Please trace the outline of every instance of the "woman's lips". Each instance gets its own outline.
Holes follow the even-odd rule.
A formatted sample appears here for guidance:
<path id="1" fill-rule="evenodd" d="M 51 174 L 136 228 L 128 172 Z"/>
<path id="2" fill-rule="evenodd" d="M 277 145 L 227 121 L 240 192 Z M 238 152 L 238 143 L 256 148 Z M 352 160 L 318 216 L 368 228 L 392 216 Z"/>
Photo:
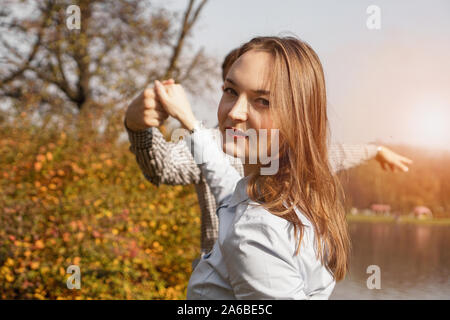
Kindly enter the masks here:
<path id="1" fill-rule="evenodd" d="M 233 136 L 235 138 L 247 138 L 248 136 L 243 131 L 229 127 L 228 126 L 225 130 L 227 134 Z"/>

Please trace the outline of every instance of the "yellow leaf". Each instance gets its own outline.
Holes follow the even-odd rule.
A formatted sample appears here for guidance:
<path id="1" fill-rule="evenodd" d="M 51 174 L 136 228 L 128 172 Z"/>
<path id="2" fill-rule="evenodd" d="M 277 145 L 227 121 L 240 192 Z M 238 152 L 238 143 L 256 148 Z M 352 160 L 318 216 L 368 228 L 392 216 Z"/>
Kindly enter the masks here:
<path id="1" fill-rule="evenodd" d="M 44 296 L 38 293 L 35 293 L 34 296 L 35 298 L 40 300 L 44 300 L 46 298 Z"/>
<path id="2" fill-rule="evenodd" d="M 145 228 L 146 227 L 148 226 L 146 221 L 142 221 L 141 220 L 140 225 Z"/>
<path id="3" fill-rule="evenodd" d="M 14 260 L 10 258 L 7 258 L 6 262 L 5 263 L 6 266 L 13 266 L 14 264 Z"/>
<path id="4" fill-rule="evenodd" d="M 13 275 L 9 274 L 8 273 L 5 277 L 8 283 L 9 282 L 13 282 L 15 278 L 14 277 Z"/>
<path id="5" fill-rule="evenodd" d="M 41 273 L 43 273 L 44 274 L 49 272 L 50 270 L 50 268 L 46 266 L 45 266 L 41 268 Z"/>
<path id="6" fill-rule="evenodd" d="M 24 267 L 20 267 L 20 268 L 15 269 L 16 273 L 21 274 L 25 272 L 25 268 Z"/>
<path id="7" fill-rule="evenodd" d="M 93 203 L 94 207 L 97 207 L 102 203 L 102 199 L 99 199 L 97 200 Z"/>

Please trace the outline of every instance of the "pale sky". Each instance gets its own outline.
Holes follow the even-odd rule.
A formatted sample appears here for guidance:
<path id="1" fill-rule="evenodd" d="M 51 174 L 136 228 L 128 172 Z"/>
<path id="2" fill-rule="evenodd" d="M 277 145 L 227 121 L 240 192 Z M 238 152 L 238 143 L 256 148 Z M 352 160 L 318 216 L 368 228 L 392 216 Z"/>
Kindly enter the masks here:
<path id="1" fill-rule="evenodd" d="M 333 140 L 355 143 L 380 140 L 386 143 L 396 143 L 450 149 L 450 0 L 421 1 L 403 0 L 366 1 L 362 0 L 345 1 L 251 0 L 210 0 L 204 9 L 194 30 L 193 43 L 195 47 L 204 47 L 207 53 L 222 60 L 229 51 L 255 36 L 268 35 L 278 35 L 288 32 L 309 43 L 318 54 L 325 70 L 329 105 L 329 113 Z M 219 81 L 216 90 L 210 98 L 195 102 L 194 110 L 198 118 L 206 120 L 209 125 L 215 125 L 217 121 L 216 112 L 221 93 Z M 365 23 L 371 14 L 365 12 L 370 5 L 377 5 L 381 11 L 381 29 L 369 30 Z M 167 8 L 184 10 L 187 1 L 165 0 L 164 4 Z"/>

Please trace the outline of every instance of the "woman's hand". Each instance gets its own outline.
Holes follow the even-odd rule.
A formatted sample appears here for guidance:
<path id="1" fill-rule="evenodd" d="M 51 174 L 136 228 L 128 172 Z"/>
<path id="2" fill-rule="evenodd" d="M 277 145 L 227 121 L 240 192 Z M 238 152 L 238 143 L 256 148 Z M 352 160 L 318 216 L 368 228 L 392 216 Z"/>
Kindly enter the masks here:
<path id="1" fill-rule="evenodd" d="M 160 102 L 156 100 L 156 95 L 153 88 L 147 88 L 131 102 L 127 109 L 125 117 L 126 125 L 130 130 L 135 131 L 145 130 L 151 127 L 159 127 L 169 116 L 162 106 Z M 174 84 L 174 80 L 170 79 L 163 82 L 164 85 L 170 85 Z"/>
<path id="2" fill-rule="evenodd" d="M 166 84 L 164 85 L 156 79 L 155 84 L 155 90 L 157 98 L 160 102 L 166 112 L 171 116 L 179 120 L 183 127 L 191 131 L 197 121 L 191 109 L 191 107 L 183 88 L 180 84 Z"/>
<path id="3" fill-rule="evenodd" d="M 407 165 L 412 164 L 412 160 L 411 160 L 396 153 L 386 147 L 381 146 L 377 154 L 375 159 L 379 162 L 383 169 L 386 170 L 388 166 L 393 172 L 397 169 L 402 171 L 407 172 L 409 169 Z"/>

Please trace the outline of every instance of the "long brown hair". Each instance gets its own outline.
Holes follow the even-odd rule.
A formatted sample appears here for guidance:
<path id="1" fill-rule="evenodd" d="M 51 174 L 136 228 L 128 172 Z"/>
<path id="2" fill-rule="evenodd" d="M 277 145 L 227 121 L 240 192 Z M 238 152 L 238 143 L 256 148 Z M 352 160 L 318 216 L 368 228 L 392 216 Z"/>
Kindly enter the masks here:
<path id="1" fill-rule="evenodd" d="M 346 217 L 342 203 L 343 193 L 337 177 L 332 173 L 328 159 L 328 142 L 329 132 L 324 74 L 319 58 L 312 48 L 306 43 L 293 37 L 256 37 L 233 52 L 233 61 L 252 49 L 271 53 L 274 60 L 270 93 L 270 111 L 274 122 L 279 131 L 279 169 L 275 175 L 260 175 L 258 171 L 250 176 L 247 191 L 250 199 L 259 203 L 270 212 L 293 223 L 295 239 L 299 241 L 295 255 L 299 253 L 304 227 L 294 210 L 295 206 L 304 214 L 314 227 L 316 236 L 315 238 L 318 257 L 337 281 L 342 280 L 347 272 L 350 246 Z"/>

